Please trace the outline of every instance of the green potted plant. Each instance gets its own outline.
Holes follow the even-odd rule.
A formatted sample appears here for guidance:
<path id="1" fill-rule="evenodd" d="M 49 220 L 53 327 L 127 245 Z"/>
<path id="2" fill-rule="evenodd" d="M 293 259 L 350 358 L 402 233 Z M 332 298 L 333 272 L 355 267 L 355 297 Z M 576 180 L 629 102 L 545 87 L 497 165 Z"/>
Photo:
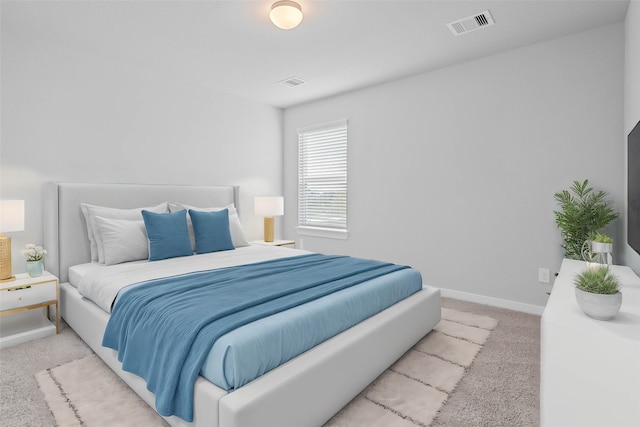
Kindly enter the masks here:
<path id="1" fill-rule="evenodd" d="M 595 263 L 612 265 L 612 258 L 611 254 L 613 251 L 613 239 L 607 235 L 602 233 L 594 233 L 589 240 L 585 241 L 583 245 L 582 255 L 582 259 L 590 263 Z"/>
<path id="2" fill-rule="evenodd" d="M 608 198 L 608 194 L 603 191 L 594 191 L 587 179 L 582 182 L 574 181 L 570 189 L 555 193 L 554 198 L 560 205 L 560 210 L 554 211 L 556 223 L 561 233 L 565 257 L 573 259 L 582 259 L 584 243 L 619 216 L 618 212 L 612 207 L 612 203 Z"/>
<path id="3" fill-rule="evenodd" d="M 613 239 L 606 234 L 600 233 L 596 233 L 591 239 L 591 251 L 594 253 L 611 253 L 613 250 Z"/>
<path id="4" fill-rule="evenodd" d="M 576 298 L 578 304 L 584 313 L 590 317 L 599 320 L 608 320 L 614 317 L 620 309 L 622 302 L 622 294 L 619 289 L 620 285 L 619 278 L 611 272 L 607 266 L 591 266 L 576 276 L 574 281 Z"/>

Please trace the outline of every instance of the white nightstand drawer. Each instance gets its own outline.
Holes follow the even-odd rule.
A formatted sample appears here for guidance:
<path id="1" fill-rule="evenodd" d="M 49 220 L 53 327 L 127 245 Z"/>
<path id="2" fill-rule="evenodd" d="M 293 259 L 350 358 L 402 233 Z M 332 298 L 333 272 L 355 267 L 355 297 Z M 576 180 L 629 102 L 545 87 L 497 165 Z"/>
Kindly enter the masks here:
<path id="1" fill-rule="evenodd" d="M 17 289 L 4 289 L 0 290 L 0 311 L 14 309 L 56 300 L 57 298 L 56 280 L 51 281 L 29 285 L 25 285 L 25 287 Z"/>

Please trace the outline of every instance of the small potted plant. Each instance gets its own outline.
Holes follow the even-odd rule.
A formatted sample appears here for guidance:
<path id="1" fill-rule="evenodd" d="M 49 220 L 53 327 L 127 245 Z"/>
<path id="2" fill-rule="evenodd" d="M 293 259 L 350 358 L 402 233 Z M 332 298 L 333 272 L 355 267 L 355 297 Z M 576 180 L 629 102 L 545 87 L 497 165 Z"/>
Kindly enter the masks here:
<path id="1" fill-rule="evenodd" d="M 613 239 L 605 234 L 596 232 L 591 235 L 590 239 L 584 242 L 583 247 L 582 258 L 589 263 L 606 264 L 611 265 L 613 260 L 611 254 L 613 250 Z"/>
<path id="2" fill-rule="evenodd" d="M 619 289 L 620 285 L 619 278 L 611 272 L 607 266 L 591 266 L 577 276 L 574 281 L 576 298 L 578 304 L 584 313 L 590 317 L 599 320 L 608 320 L 612 318 L 619 312 L 622 302 L 622 294 Z"/>
<path id="3" fill-rule="evenodd" d="M 43 247 L 38 245 L 32 244 L 27 244 L 24 250 L 22 250 L 22 254 L 26 257 L 27 272 L 31 277 L 35 277 L 43 275 L 44 270 L 44 261 L 43 259 L 47 252 Z"/>
<path id="4" fill-rule="evenodd" d="M 611 253 L 613 250 L 613 239 L 606 234 L 600 233 L 595 233 L 591 240 L 591 251 L 594 253 Z"/>

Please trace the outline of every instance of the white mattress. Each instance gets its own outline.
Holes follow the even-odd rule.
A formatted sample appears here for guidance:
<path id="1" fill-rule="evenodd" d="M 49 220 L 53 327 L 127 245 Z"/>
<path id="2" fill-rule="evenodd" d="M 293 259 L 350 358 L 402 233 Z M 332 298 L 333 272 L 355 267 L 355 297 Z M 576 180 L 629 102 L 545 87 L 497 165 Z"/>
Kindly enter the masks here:
<path id="1" fill-rule="evenodd" d="M 93 270 L 100 267 L 99 263 L 93 262 L 92 263 L 88 263 L 76 265 L 69 268 L 68 273 L 69 279 L 69 283 L 76 288 L 77 288 L 82 278 L 87 274 L 88 274 Z"/>
<path id="2" fill-rule="evenodd" d="M 311 253 L 303 250 L 278 247 L 256 246 L 239 247 L 234 250 L 180 257 L 151 262 L 143 260 L 107 266 L 96 263 L 83 264 L 71 267 L 69 271 L 70 280 L 82 296 L 91 300 L 106 312 L 110 313 L 114 302 L 120 290 L 130 285 L 150 280 L 201 271 L 217 269 Z"/>

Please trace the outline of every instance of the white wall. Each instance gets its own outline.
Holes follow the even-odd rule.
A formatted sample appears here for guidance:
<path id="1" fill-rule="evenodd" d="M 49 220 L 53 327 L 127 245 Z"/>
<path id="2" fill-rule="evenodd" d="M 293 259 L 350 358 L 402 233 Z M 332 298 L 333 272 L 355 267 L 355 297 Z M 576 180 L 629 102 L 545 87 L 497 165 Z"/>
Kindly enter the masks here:
<path id="1" fill-rule="evenodd" d="M 304 237 L 303 244 L 306 249 L 386 260 L 412 265 L 422 272 L 425 283 L 452 290 L 538 306 L 546 304 L 548 286 L 537 283 L 539 266 L 557 271 L 562 259 L 559 234 L 554 221 L 554 193 L 570 186 L 573 180 L 588 178 L 595 187 L 609 191 L 619 211 L 623 209 L 623 149 L 618 143 L 623 123 L 623 73 L 624 33 L 622 23 L 516 50 L 286 110 L 284 120 L 285 211 L 297 212 L 297 143 L 296 128 L 345 118 L 349 120 L 349 239 L 345 241 Z M 285 217 L 286 238 L 295 238 L 296 215 Z M 622 237 L 622 227 L 617 219 L 614 236 Z"/>
<path id="2" fill-rule="evenodd" d="M 144 69 L 77 49 L 31 38 L 28 33 L 12 31 L 6 25 L 2 30 L 1 106 L 2 114 L 0 157 L 1 197 L 25 199 L 27 212 L 24 232 L 6 234 L 13 238 L 13 272 L 25 272 L 25 265 L 19 251 L 27 242 L 42 243 L 42 215 L 41 196 L 42 184 L 49 180 L 89 182 L 195 184 L 208 185 L 241 185 L 241 217 L 249 238 L 261 238 L 262 221 L 253 215 L 254 195 L 282 194 L 282 113 L 280 109 L 212 91 L 194 82 L 182 81 L 159 70 Z"/>
<path id="3" fill-rule="evenodd" d="M 623 145 L 626 157 L 627 143 L 627 136 L 640 119 L 640 1 L 631 1 L 627 13 L 625 23 L 625 61 L 624 70 L 625 74 L 624 101 L 624 130 Z M 624 242 L 624 264 L 630 266 L 638 274 L 640 274 L 640 256 L 627 243 L 627 238 L 626 219 L 625 217 Z M 626 194 L 626 175 L 625 177 L 625 196 Z M 625 156 L 625 168 L 627 165 L 627 161 Z"/>

